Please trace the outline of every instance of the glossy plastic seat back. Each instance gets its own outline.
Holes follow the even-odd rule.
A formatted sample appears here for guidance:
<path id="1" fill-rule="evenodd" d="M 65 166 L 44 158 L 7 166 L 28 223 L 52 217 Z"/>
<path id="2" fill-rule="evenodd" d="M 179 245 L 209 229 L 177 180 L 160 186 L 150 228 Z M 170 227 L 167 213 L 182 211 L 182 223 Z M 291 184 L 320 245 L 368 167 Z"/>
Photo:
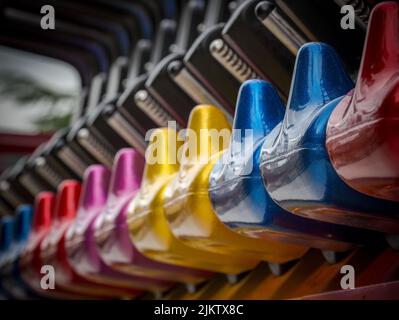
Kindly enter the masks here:
<path id="1" fill-rule="evenodd" d="M 12 248 L 13 238 L 14 240 L 15 226 L 15 218 L 13 217 L 3 217 L 0 222 L 0 265 L 1 265 L 6 262 L 9 258 L 11 253 L 10 250 Z"/>
<path id="2" fill-rule="evenodd" d="M 281 255 L 295 259 L 305 253 L 307 248 L 319 248 L 324 250 L 343 251 L 350 249 L 355 244 L 362 244 L 369 233 L 334 224 L 308 219 L 294 215 L 282 208 L 271 198 L 264 185 L 259 167 L 260 163 L 262 145 L 268 136 L 274 134 L 273 139 L 278 139 L 283 123 L 285 110 L 279 97 L 272 85 L 264 81 L 252 80 L 245 83 L 241 88 L 237 104 L 232 142 L 229 148 L 225 153 L 226 159 L 220 159 L 214 167 L 210 176 L 209 185 L 209 194 L 215 211 L 221 221 L 234 231 L 241 234 L 258 240 L 258 244 L 250 246 L 247 250 L 256 251 L 273 252 L 275 257 Z M 277 249 L 277 245 L 270 240 L 274 240 L 281 242 L 303 246 L 302 248 L 288 247 Z M 321 64 L 315 59 L 316 64 L 312 65 L 309 72 L 313 72 L 313 68 L 317 68 Z M 301 58 L 308 59 L 307 55 Z M 284 162 L 284 157 L 279 160 Z"/>
<path id="3" fill-rule="evenodd" d="M 115 217 L 120 213 L 121 207 L 137 193 L 141 185 L 145 163 L 145 158 L 135 150 L 126 148 L 119 151 L 115 158 L 111 176 L 107 207 L 107 211 L 106 215 L 110 218 Z"/>
<path id="4" fill-rule="evenodd" d="M 165 214 L 174 235 L 188 247 L 202 251 L 204 255 L 212 253 L 220 256 L 217 258 L 226 260 L 228 255 L 230 265 L 224 264 L 223 269 L 235 270 L 230 272 L 236 274 L 238 269 L 242 272 L 254 266 L 262 260 L 277 262 L 291 260 L 293 255 L 296 258 L 302 254 L 303 249 L 284 245 L 274 242 L 274 247 L 268 246 L 261 247 L 258 240 L 235 233 L 222 223 L 213 209 L 211 200 L 209 196 L 209 178 L 215 164 L 221 159 L 223 152 L 229 153 L 228 146 L 231 140 L 231 133 L 230 124 L 222 111 L 212 106 L 205 105 L 197 107 L 192 111 L 184 147 L 186 158 L 182 158 L 182 164 L 178 176 L 173 179 L 166 189 L 164 205 Z M 265 103 L 263 82 L 255 83 L 253 89 L 257 92 L 256 97 L 261 99 L 254 101 L 250 93 L 249 85 L 242 90 L 242 100 L 255 106 L 254 110 L 246 109 L 248 116 L 237 118 L 236 127 L 247 125 L 239 122 L 245 120 L 251 123 L 251 116 Z M 233 138 L 239 141 L 233 149 L 236 153 L 235 147 L 240 146 L 241 139 L 252 138 L 259 140 L 265 129 L 256 123 L 254 133 Z M 242 153 L 247 154 L 252 146 L 252 141 L 249 141 L 249 148 Z M 244 115 L 245 110 L 238 110 L 240 114 Z M 271 112 L 270 117 L 275 118 L 275 113 Z M 239 155 L 232 156 L 237 159 Z"/>
<path id="5" fill-rule="evenodd" d="M 353 188 L 365 194 L 383 199 L 399 202 L 399 67 L 399 6 L 398 2 L 385 2 L 375 7 L 370 19 L 368 32 L 364 49 L 363 58 L 355 90 L 344 99 L 333 112 L 328 124 L 327 139 L 328 152 L 334 167 L 342 179 Z"/>
<path id="6" fill-rule="evenodd" d="M 0 279 L 0 284 L 11 297 L 17 299 L 25 299 L 31 297 L 31 293 L 22 280 L 19 265 L 19 258 L 25 246 L 28 239 L 31 226 L 32 210 L 32 206 L 28 205 L 21 205 L 16 209 L 15 216 L 11 218 L 15 221 L 8 227 L 14 227 L 12 231 L 11 230 L 4 232 L 13 235 L 12 243 L 8 243 L 8 248 L 6 252 L 0 254 L 0 270 L 3 266 L 5 268 L 1 271 L 2 275 L 0 275 L 4 279 Z M 0 226 L 2 226 L 2 221 L 0 221 Z M 0 229 L 0 235 L 2 232 Z"/>
<path id="7" fill-rule="evenodd" d="M 234 130 L 243 130 L 248 129 L 252 130 L 253 139 L 255 143 L 266 136 L 284 117 L 284 105 L 275 88 L 268 82 L 260 80 L 249 80 L 242 85 L 237 99 L 237 104 L 233 127 Z M 239 137 L 241 143 L 246 136 L 246 134 L 244 130 Z M 237 139 L 237 136 L 233 136 L 233 139 Z M 233 143 L 230 148 L 235 147 Z"/>
<path id="8" fill-rule="evenodd" d="M 40 254 L 40 249 L 42 241 L 49 232 L 51 228 L 54 218 L 55 198 L 55 194 L 51 192 L 42 192 L 36 196 L 34 205 L 32 225 L 28 240 L 21 254 L 20 265 L 24 281 L 30 283 L 35 280 L 32 277 L 36 276 L 42 266 L 42 262 Z M 35 283 L 34 285 L 31 287 L 35 287 Z"/>

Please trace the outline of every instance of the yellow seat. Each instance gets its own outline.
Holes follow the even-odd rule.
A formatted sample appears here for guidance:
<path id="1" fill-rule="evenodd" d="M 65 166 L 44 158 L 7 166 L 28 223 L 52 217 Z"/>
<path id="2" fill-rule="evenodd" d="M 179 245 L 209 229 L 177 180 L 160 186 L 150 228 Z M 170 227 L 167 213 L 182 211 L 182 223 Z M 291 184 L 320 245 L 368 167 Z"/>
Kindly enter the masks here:
<path id="1" fill-rule="evenodd" d="M 168 128 L 154 130 L 146 157 L 147 161 L 142 182 L 141 188 L 134 200 L 129 205 L 128 223 L 131 237 L 138 250 L 147 257 L 161 262 L 210 271 L 231 274 L 237 274 L 255 267 L 258 261 L 250 259 L 244 259 L 233 257 L 229 253 L 223 254 L 213 253 L 209 251 L 188 246 L 183 242 L 174 236 L 167 221 L 163 207 L 164 199 L 164 192 L 167 185 L 177 173 L 179 169 L 179 164 L 170 153 L 181 150 L 182 143 L 177 140 L 176 130 Z M 156 155 L 157 160 L 148 164 L 149 156 L 153 150 Z"/>
<path id="2" fill-rule="evenodd" d="M 302 256 L 307 249 L 302 246 L 289 244 L 273 240 L 267 241 L 249 237 L 233 231 L 220 221 L 213 209 L 208 193 L 209 177 L 213 167 L 220 158 L 223 152 L 228 146 L 230 139 L 229 135 L 223 134 L 223 130 L 230 130 L 230 125 L 222 112 L 215 107 L 203 105 L 195 108 L 190 115 L 189 124 L 190 132 L 187 133 L 187 138 L 185 143 L 179 172 L 168 185 L 164 197 L 164 207 L 166 216 L 175 237 L 179 239 L 188 246 L 217 254 L 226 254 L 242 261 L 261 260 L 281 264 Z M 216 134 L 215 128 L 219 134 L 219 138 Z"/>

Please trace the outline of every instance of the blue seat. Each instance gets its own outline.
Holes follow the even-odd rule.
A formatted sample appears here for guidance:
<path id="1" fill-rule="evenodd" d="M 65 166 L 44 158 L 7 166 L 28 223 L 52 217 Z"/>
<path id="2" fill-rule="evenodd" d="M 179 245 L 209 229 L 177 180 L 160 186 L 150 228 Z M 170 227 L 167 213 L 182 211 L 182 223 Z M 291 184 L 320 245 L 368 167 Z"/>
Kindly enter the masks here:
<path id="1" fill-rule="evenodd" d="M 386 225 L 390 222 L 389 218 L 397 214 L 399 208 L 398 203 L 377 199 L 358 192 L 346 184 L 337 174 L 332 165 L 326 149 L 326 134 L 327 124 L 332 112 L 342 99 L 353 87 L 352 82 L 346 74 L 338 57 L 334 50 L 328 45 L 312 43 L 306 45 L 300 50 L 297 60 L 288 105 L 284 116 L 274 130 L 269 133 L 264 141 L 261 153 L 261 172 L 267 190 L 273 201 L 281 207 L 297 216 L 315 220 L 344 225 L 358 227 L 355 223 L 350 223 L 350 216 L 353 220 L 359 215 L 369 214 L 378 215 L 379 219 L 369 223 Z M 356 234 L 345 232 L 339 235 L 343 239 Z M 336 234 L 337 230 L 343 230 L 335 227 L 331 230 Z M 393 224 L 391 232 L 398 231 Z M 379 230 L 374 227 L 369 229 Z"/>
<path id="2" fill-rule="evenodd" d="M 23 299 L 32 298 L 36 298 L 36 295 L 32 293 L 28 286 L 26 286 L 21 277 L 19 271 L 19 255 L 25 245 L 30 233 L 33 211 L 31 205 L 21 205 L 16 211 L 15 217 L 6 218 L 6 224 L 2 223 L 2 230 L 6 229 L 7 239 L 6 241 L 8 249 L 3 259 L 0 258 L 0 267 L 2 274 L 2 286 L 4 291 L 6 291 L 9 298 Z"/>
<path id="3" fill-rule="evenodd" d="M 275 151 L 274 146 L 279 140 L 285 138 L 281 129 L 287 126 L 294 134 L 312 124 L 312 117 L 320 114 L 316 111 L 305 111 L 300 117 L 301 109 L 289 113 L 289 106 L 286 112 L 282 102 L 273 86 L 265 81 L 252 80 L 245 83 L 241 88 L 237 104 L 232 142 L 229 149 L 221 160 L 214 166 L 209 183 L 209 192 L 214 210 L 225 224 L 234 230 L 252 237 L 278 240 L 290 243 L 300 244 L 328 251 L 346 251 L 355 245 L 367 243 L 374 240 L 369 232 L 354 228 L 309 219 L 290 213 L 278 200 L 277 193 L 265 188 L 262 174 L 267 177 L 269 169 L 274 174 L 280 174 L 281 181 L 287 181 L 301 168 L 294 152 L 279 153 L 273 167 L 264 167 L 268 160 L 267 150 Z M 290 101 L 290 105 L 310 99 L 321 97 L 323 105 L 349 92 L 353 86 L 334 50 L 325 44 L 312 43 L 303 47 L 298 55 Z M 292 168 L 279 169 L 284 163 L 292 163 Z M 283 148 L 297 140 L 284 140 Z M 302 100 L 295 95 L 296 89 L 303 94 Z M 309 135 L 313 137 L 323 133 L 316 131 Z M 296 187 L 302 189 L 308 187 L 305 185 Z M 300 199 L 306 199 L 306 191 Z M 284 189 L 280 189 L 283 195 L 287 194 Z M 291 118 L 287 118 L 288 112 Z"/>

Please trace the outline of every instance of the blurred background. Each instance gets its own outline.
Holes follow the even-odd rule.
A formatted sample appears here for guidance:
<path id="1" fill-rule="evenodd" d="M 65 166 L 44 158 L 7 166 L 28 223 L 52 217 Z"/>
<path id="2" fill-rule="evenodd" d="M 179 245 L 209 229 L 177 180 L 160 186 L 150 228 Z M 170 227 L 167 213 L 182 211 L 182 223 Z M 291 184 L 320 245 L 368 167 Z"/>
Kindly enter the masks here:
<path id="1" fill-rule="evenodd" d="M 0 99 L 1 103 L 0 120 L 0 172 L 18 159 L 21 155 L 33 152 L 35 148 L 50 137 L 52 133 L 59 129 L 66 127 L 70 122 L 77 110 L 79 99 L 82 93 L 82 86 L 80 77 L 77 71 L 70 65 L 61 61 L 19 50 L 0 46 Z"/>

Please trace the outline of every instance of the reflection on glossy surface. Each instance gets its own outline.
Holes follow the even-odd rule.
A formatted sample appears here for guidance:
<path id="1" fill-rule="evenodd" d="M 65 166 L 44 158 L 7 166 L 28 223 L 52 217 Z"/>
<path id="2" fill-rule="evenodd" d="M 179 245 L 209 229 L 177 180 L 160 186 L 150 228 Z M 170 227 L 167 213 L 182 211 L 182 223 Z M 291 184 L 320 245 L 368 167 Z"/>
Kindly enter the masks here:
<path id="1" fill-rule="evenodd" d="M 332 166 L 325 146 L 327 122 L 332 112 L 342 98 L 352 87 L 352 83 L 344 70 L 338 57 L 331 47 L 321 44 L 308 44 L 300 50 L 296 65 L 290 97 L 284 119 L 280 123 L 267 137 L 263 145 L 261 159 L 261 169 L 267 189 L 273 200 L 286 210 L 298 215 L 322 221 L 377 230 L 388 230 L 394 233 L 399 232 L 399 226 L 393 223 L 390 214 L 398 211 L 394 203 L 388 203 L 362 194 L 352 189 L 341 180 Z"/>
<path id="2" fill-rule="evenodd" d="M 234 259 L 238 259 L 245 264 L 241 267 L 243 272 L 249 266 L 254 266 L 259 262 L 260 256 L 243 250 L 243 247 L 249 248 L 254 243 L 247 239 L 233 233 L 221 224 L 212 209 L 208 194 L 208 181 L 210 170 L 228 144 L 231 133 L 230 124 L 221 111 L 214 106 L 197 106 L 191 113 L 189 121 L 188 131 L 185 138 L 185 143 L 182 154 L 181 165 L 179 172 L 168 185 L 165 192 L 164 207 L 166 216 L 175 237 L 191 247 L 202 250 L 224 255 L 228 254 Z"/>
<path id="3" fill-rule="evenodd" d="M 7 255 L 7 243 L 5 230 L 9 219 L 11 218 L 3 216 L 2 215 L 0 222 L 0 300 L 7 299 L 7 298 L 9 294 L 6 289 L 5 289 L 3 284 L 4 280 L 4 274 L 5 272 L 3 271 L 4 267 L 4 263 L 1 261 L 4 261 L 4 256 Z"/>
<path id="4" fill-rule="evenodd" d="M 342 290 L 341 285 L 342 274 L 340 273 L 343 266 L 350 265 L 356 269 L 356 289 L 375 284 L 382 284 L 380 290 L 373 291 L 377 297 L 385 293 L 389 283 L 396 281 L 399 263 L 399 255 L 393 249 L 373 248 L 362 248 L 355 250 L 341 261 L 332 265 L 326 262 L 318 250 L 309 250 L 304 257 L 285 273 L 281 276 L 277 277 L 272 274 L 266 264 L 261 264 L 236 283 L 232 284 L 222 277 L 215 277 L 194 294 L 176 290 L 167 295 L 166 299 L 197 300 L 257 300 L 298 299 L 326 292 L 338 290 L 340 294 L 333 299 L 345 300 L 347 295 L 357 290 Z M 369 296 L 357 298 L 368 300 Z M 397 297 L 394 291 L 392 297 Z"/>
<path id="5" fill-rule="evenodd" d="M 375 7 L 370 22 L 361 68 L 355 90 L 346 96 L 333 112 L 328 124 L 327 139 L 328 152 L 334 167 L 342 179 L 353 188 L 368 195 L 388 200 L 399 202 L 399 41 L 399 4 L 394 2 L 387 2 Z"/>
<path id="6" fill-rule="evenodd" d="M 34 213 L 32 225 L 32 229 L 29 236 L 26 247 L 24 249 L 21 254 L 20 265 L 21 275 L 23 279 L 30 287 L 32 289 L 36 291 L 40 291 L 40 269 L 43 264 L 40 255 L 40 245 L 46 235 L 50 230 L 52 219 L 52 214 L 54 210 L 55 196 L 53 193 L 47 192 L 43 192 L 38 195 L 35 200 Z"/>
<path id="7" fill-rule="evenodd" d="M 256 245 L 257 249 L 272 252 L 276 255 L 284 255 L 292 260 L 299 257 L 305 253 L 308 247 L 315 247 L 327 250 L 341 251 L 352 247 L 351 242 L 357 243 L 361 238 L 360 232 L 355 233 L 352 229 L 336 225 L 311 220 L 293 215 L 277 205 L 265 189 L 259 169 L 260 157 L 260 151 L 266 136 L 276 129 L 284 117 L 284 107 L 275 89 L 268 82 L 252 80 L 245 83 L 240 90 L 236 111 L 234 126 L 235 135 L 229 148 L 225 154 L 229 161 L 219 160 L 213 169 L 210 179 L 209 191 L 213 206 L 219 217 L 228 227 L 237 232 L 255 238 L 262 238 Z M 279 240 L 287 243 L 300 244 L 307 247 L 290 247 L 280 248 L 271 240 Z"/>
<path id="8" fill-rule="evenodd" d="M 202 271 L 161 263 L 146 257 L 136 248 L 130 236 L 127 221 L 127 208 L 129 203 L 136 195 L 140 187 L 144 168 L 144 159 L 138 152 L 133 149 L 121 149 L 115 159 L 106 209 L 102 213 L 97 219 L 95 223 L 96 242 L 100 253 L 105 262 L 114 269 L 129 274 L 137 276 L 142 276 L 171 281 L 186 282 L 192 282 L 193 279 L 202 279 L 205 275 Z"/>
<path id="9" fill-rule="evenodd" d="M 30 289 L 35 291 L 39 295 L 46 295 L 48 294 L 41 289 L 40 284 L 41 277 L 40 270 L 44 263 L 41 256 L 41 244 L 50 231 L 53 220 L 53 215 L 55 203 L 55 194 L 48 192 L 43 192 L 36 196 L 35 201 L 32 228 L 26 245 L 22 251 L 19 264 L 22 280 L 28 285 Z M 57 290 L 52 290 L 52 292 L 48 293 L 51 296 L 55 296 L 60 297 L 60 295 L 64 296 L 65 292 L 63 292 L 57 288 Z"/>
<path id="10" fill-rule="evenodd" d="M 81 94 L 81 81 L 79 73 L 72 66 L 57 59 L 52 59 L 43 55 L 38 55 L 27 51 L 14 49 L 3 45 L 0 48 L 0 97 L 3 102 L 0 112 L 0 127 L 2 132 L 17 132 L 27 134 L 34 134 L 41 131 L 54 131 L 68 125 L 72 114 L 76 112 L 77 102 Z M 47 112 L 50 105 L 53 112 Z"/>
<path id="11" fill-rule="evenodd" d="M 170 287 L 170 283 L 132 276 L 111 269 L 102 259 L 97 248 L 94 236 L 94 224 L 96 219 L 105 209 L 107 201 L 110 173 L 106 167 L 101 165 L 93 165 L 86 170 L 77 218 L 67 231 L 65 245 L 69 260 L 75 272 L 84 278 L 99 284 L 107 284 L 118 287 L 132 289 L 131 296 L 137 295 L 137 289 L 143 289 L 151 291 L 161 291 Z"/>
<path id="12" fill-rule="evenodd" d="M 188 267 L 223 273 L 233 274 L 240 273 L 242 269 L 252 267 L 245 261 L 240 261 L 231 256 L 219 254 L 191 247 L 175 237 L 171 230 L 163 208 L 165 187 L 178 172 L 179 164 L 176 158 L 176 153 L 182 145 L 181 140 L 177 138 L 176 130 L 169 128 L 154 130 L 151 143 L 147 152 L 147 162 L 140 191 L 129 207 L 128 223 L 132 238 L 136 246 L 144 255 L 158 261 Z M 158 160 L 148 164 L 149 157 L 156 154 Z M 206 279 L 212 275 L 208 273 Z M 205 278 L 197 279 L 197 282 Z"/>
<path id="13" fill-rule="evenodd" d="M 4 295 L 4 299 L 12 293 L 8 292 L 5 286 L 5 279 L 7 272 L 7 266 L 12 264 L 13 256 L 13 242 L 15 225 L 15 221 L 14 217 L 10 216 L 2 216 L 0 222 L 0 296 Z"/>

